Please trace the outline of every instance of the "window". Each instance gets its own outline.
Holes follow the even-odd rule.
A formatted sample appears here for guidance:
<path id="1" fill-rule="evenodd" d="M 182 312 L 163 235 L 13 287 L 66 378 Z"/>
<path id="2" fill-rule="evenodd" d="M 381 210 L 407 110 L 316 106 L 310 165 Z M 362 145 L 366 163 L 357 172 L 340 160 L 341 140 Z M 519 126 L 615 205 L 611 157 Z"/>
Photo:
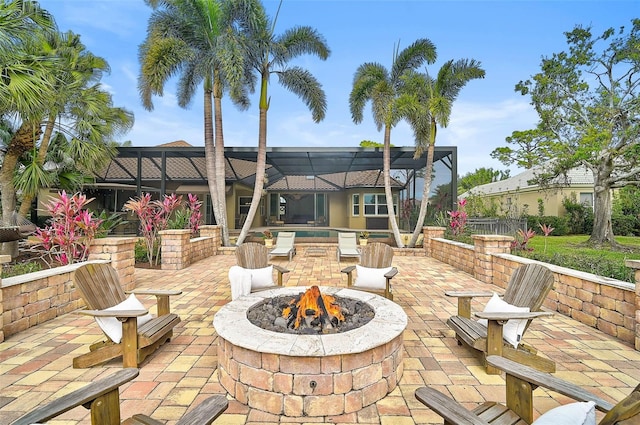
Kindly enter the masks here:
<path id="1" fill-rule="evenodd" d="M 579 203 L 589 208 L 593 208 L 593 193 L 589 192 L 581 192 L 579 196 Z"/>
<path id="2" fill-rule="evenodd" d="M 360 214 L 360 196 L 359 194 L 355 194 L 353 195 L 352 196 L 352 216 L 359 216 Z"/>
<path id="3" fill-rule="evenodd" d="M 241 196 L 239 197 L 238 198 L 238 213 L 241 215 L 246 215 L 248 214 L 251 203 L 252 197 L 245 197 Z"/>
<path id="4" fill-rule="evenodd" d="M 388 212 L 386 202 L 386 196 L 383 194 L 364 194 L 364 216 L 378 216 L 380 215 L 387 216 Z M 397 196 L 394 196 L 393 201 L 394 210 L 394 214 L 397 213 Z"/>

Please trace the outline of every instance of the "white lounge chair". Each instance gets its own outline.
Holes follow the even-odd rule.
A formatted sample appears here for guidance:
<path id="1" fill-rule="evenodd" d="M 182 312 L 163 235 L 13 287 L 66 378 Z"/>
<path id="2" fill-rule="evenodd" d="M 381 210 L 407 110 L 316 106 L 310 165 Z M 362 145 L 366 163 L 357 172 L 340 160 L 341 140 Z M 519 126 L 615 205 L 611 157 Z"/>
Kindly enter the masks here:
<path id="1" fill-rule="evenodd" d="M 360 252 L 357 247 L 357 239 L 355 233 L 340 232 L 338 235 L 338 243 L 337 258 L 339 262 L 341 257 L 360 257 Z"/>
<path id="2" fill-rule="evenodd" d="M 295 232 L 277 232 L 276 245 L 269 253 L 270 256 L 288 256 L 291 261 L 293 256 L 296 252 L 294 244 L 295 238 Z"/>

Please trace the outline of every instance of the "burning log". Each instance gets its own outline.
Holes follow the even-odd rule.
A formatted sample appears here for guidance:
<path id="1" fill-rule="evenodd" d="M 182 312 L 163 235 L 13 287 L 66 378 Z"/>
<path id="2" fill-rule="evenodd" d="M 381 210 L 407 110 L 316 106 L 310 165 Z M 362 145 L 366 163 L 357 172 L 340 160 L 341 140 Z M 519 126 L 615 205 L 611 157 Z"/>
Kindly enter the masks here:
<path id="1" fill-rule="evenodd" d="M 291 300 L 288 306 L 283 309 L 282 313 L 282 317 L 287 319 L 287 325 L 297 330 L 303 323 L 308 326 L 318 326 L 323 330 L 330 329 L 338 325 L 338 323 L 345 320 L 340 307 L 333 296 L 322 294 L 318 286 L 313 286 L 298 297 Z"/>

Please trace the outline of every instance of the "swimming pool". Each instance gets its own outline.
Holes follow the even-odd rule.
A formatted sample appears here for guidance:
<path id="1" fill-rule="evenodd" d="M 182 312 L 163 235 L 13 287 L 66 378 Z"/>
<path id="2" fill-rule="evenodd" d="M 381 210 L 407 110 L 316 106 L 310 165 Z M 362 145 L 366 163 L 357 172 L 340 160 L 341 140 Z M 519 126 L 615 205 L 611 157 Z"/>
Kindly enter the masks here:
<path id="1" fill-rule="evenodd" d="M 310 229 L 288 228 L 281 228 L 277 230 L 270 229 L 275 236 L 281 231 L 284 232 L 295 232 L 297 238 L 319 238 L 338 239 L 338 233 L 342 232 L 359 233 L 359 231 L 355 231 L 330 229 L 320 229 L 316 230 Z M 382 231 L 378 232 L 369 231 L 370 233 L 369 238 L 389 238 L 391 233 Z M 256 232 L 255 235 L 261 237 L 264 235 L 260 232 Z"/>

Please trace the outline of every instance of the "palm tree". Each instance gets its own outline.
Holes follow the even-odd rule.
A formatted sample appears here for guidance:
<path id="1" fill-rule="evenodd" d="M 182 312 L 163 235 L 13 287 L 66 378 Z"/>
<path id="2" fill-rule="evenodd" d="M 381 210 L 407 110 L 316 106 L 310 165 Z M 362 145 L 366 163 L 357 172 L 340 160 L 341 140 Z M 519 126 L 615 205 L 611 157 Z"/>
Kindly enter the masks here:
<path id="1" fill-rule="evenodd" d="M 223 245 L 229 245 L 229 239 L 226 210 L 224 146 L 222 123 L 222 97 L 225 89 L 229 89 L 233 101 L 243 109 L 249 106 L 245 87 L 253 88 L 251 77 L 247 79 L 248 72 L 244 64 L 244 58 L 232 23 L 234 19 L 245 19 L 251 22 L 254 9 L 241 7 L 243 2 L 236 0 L 145 0 L 154 10 L 148 22 L 147 36 L 139 50 L 141 69 L 139 80 L 139 89 L 144 107 L 153 111 L 152 95 L 163 95 L 163 88 L 167 81 L 176 74 L 180 75 L 178 85 L 178 102 L 181 107 L 188 107 L 198 87 L 203 85 L 204 101 L 204 130 L 205 158 L 208 181 L 216 223 L 222 227 Z M 214 114 L 215 118 L 215 139 L 214 134 Z"/>
<path id="2" fill-rule="evenodd" d="M 321 85 L 309 71 L 298 66 L 287 66 L 292 59 L 304 54 L 313 54 L 323 60 L 328 58 L 330 51 L 323 37 L 313 28 L 306 26 L 295 27 L 287 30 L 279 37 L 274 34 L 277 13 L 271 25 L 265 14 L 252 28 L 246 27 L 246 54 L 248 63 L 260 77 L 259 118 L 258 149 L 254 189 L 251 204 L 236 244 L 241 244 L 248 234 L 264 190 L 267 136 L 267 113 L 269 108 L 268 83 L 271 74 L 276 74 L 281 85 L 302 99 L 311 112 L 314 122 L 318 123 L 324 119 L 326 111 L 326 97 Z M 257 0 L 254 7 L 263 9 Z"/>
<path id="3" fill-rule="evenodd" d="M 3 77 L 3 84 L 0 84 L 0 119 L 4 119 L 8 115 L 18 113 L 25 115 L 41 106 L 45 91 L 50 89 L 52 80 L 48 77 L 48 73 L 54 64 L 49 57 L 43 57 L 27 53 L 27 47 L 34 44 L 39 44 L 42 37 L 56 30 L 56 24 L 52 16 L 35 1 L 13 0 L 0 3 L 0 73 Z"/>
<path id="4" fill-rule="evenodd" d="M 390 175 L 390 142 L 391 130 L 407 113 L 403 104 L 399 102 L 403 85 L 402 76 L 408 72 L 415 69 L 425 63 L 434 63 L 436 58 L 436 48 L 429 39 L 419 39 L 399 53 L 397 48 L 394 54 L 393 62 L 390 72 L 383 66 L 377 63 L 365 63 L 358 68 L 354 76 L 352 89 L 349 100 L 352 119 L 356 124 L 362 123 L 364 106 L 370 100 L 372 104 L 373 119 L 379 131 L 384 127 L 383 170 L 383 175 L 388 216 L 397 246 L 402 247 L 402 243 L 393 204 Z"/>
<path id="5" fill-rule="evenodd" d="M 426 149 L 427 155 L 424 188 L 417 222 L 409 246 L 413 247 L 422 231 L 426 213 L 432 178 L 434 152 L 438 125 L 445 129 L 448 125 L 453 104 L 461 89 L 472 79 L 484 78 L 485 72 L 480 66 L 480 62 L 474 60 L 462 59 L 456 61 L 450 60 L 441 67 L 436 78 L 432 78 L 429 74 L 409 73 L 403 78 L 405 83 L 404 90 L 407 95 L 404 99 L 411 105 L 407 119 L 414 131 L 416 146 L 414 158 L 419 158 Z"/>
<path id="6" fill-rule="evenodd" d="M 16 171 L 15 186 L 21 193 L 23 197 L 19 213 L 25 216 L 28 212 L 32 201 L 40 187 L 49 187 L 60 182 L 57 173 L 63 171 L 67 190 L 77 190 L 86 181 L 86 177 L 102 167 L 116 155 L 116 151 L 110 143 L 113 136 L 127 132 L 133 123 L 133 117 L 131 113 L 121 108 L 113 107 L 111 95 L 99 87 L 98 83 L 103 73 L 109 71 L 108 62 L 86 50 L 78 35 L 71 32 L 65 33 L 51 33 L 42 47 L 43 53 L 57 58 L 58 65 L 53 72 L 53 85 L 45 101 L 46 110 L 43 114 L 44 118 L 39 121 L 39 126 L 45 126 L 40 142 L 32 141 L 33 152 L 25 152 L 26 159 Z M 70 138 L 70 142 L 57 144 L 55 152 L 51 152 L 50 145 L 56 125 L 61 138 L 65 134 Z M 59 158 L 63 157 L 66 159 L 53 168 L 54 162 L 47 163 L 47 159 L 51 159 L 54 154 Z M 75 172 L 70 172 L 72 164 Z"/>

